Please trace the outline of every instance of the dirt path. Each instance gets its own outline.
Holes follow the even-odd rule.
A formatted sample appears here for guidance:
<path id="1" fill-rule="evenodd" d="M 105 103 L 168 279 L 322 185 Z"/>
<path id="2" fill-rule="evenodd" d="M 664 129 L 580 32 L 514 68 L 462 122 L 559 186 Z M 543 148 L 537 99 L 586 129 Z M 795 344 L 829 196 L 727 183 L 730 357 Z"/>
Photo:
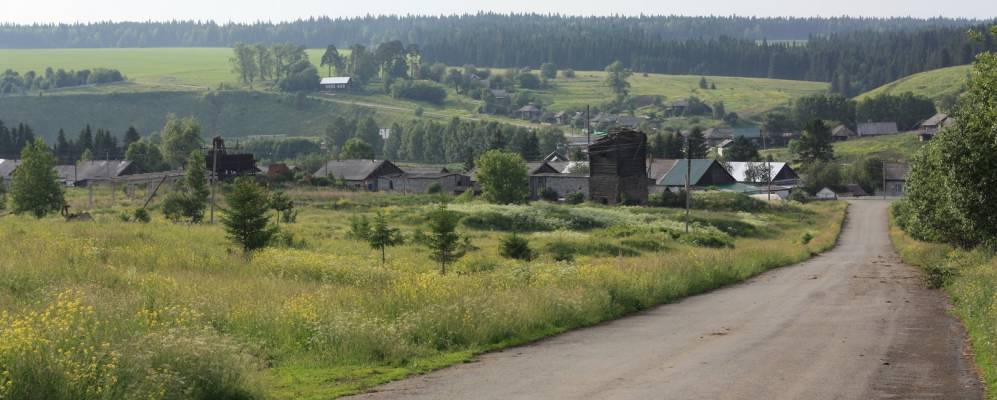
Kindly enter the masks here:
<path id="1" fill-rule="evenodd" d="M 775 270 L 743 283 L 595 327 L 566 333 L 537 343 L 481 356 L 477 361 L 378 387 L 360 398 L 379 399 L 981 399 L 982 389 L 965 354 L 964 333 L 956 320 L 946 314 L 947 302 L 941 293 L 921 287 L 917 269 L 901 264 L 889 243 L 885 201 L 854 201 L 838 247 L 803 264 Z"/>

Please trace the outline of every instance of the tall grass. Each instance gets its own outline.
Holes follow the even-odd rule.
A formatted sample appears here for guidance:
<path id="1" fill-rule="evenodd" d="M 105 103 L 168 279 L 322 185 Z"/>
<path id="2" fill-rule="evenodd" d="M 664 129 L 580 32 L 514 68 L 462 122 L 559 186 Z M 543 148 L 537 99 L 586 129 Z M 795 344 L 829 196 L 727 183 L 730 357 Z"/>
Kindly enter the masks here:
<path id="1" fill-rule="evenodd" d="M 906 263 L 920 267 L 925 270 L 927 284 L 943 288 L 949 295 L 954 307 L 954 312 L 962 321 L 966 328 L 973 349 L 975 360 L 987 389 L 987 399 L 997 399 L 997 317 L 997 258 L 983 251 L 957 249 L 945 244 L 920 242 L 909 237 L 893 223 L 891 217 L 891 238 L 896 249 L 902 260 Z"/>
<path id="2" fill-rule="evenodd" d="M 579 252 L 573 261 L 559 262 L 549 253 L 529 262 L 500 259 L 497 251 L 502 233 L 464 228 L 477 248 L 455 267 L 456 274 L 440 275 L 420 245 L 412 242 L 388 251 L 387 265 L 382 268 L 367 246 L 346 238 L 349 216 L 371 208 L 324 209 L 319 202 L 302 208 L 298 224 L 281 226 L 305 242 L 298 248 L 270 248 L 247 261 L 216 227 L 166 224 L 158 215 L 151 224 L 123 224 L 110 211 L 91 223 L 67 223 L 57 219 L 2 218 L 0 225 L 0 393 L 12 398 L 261 398 L 322 398 L 359 390 L 390 378 L 459 361 L 478 352 L 527 341 L 620 316 L 748 278 L 768 269 L 797 262 L 834 245 L 843 216 L 843 203 L 826 203 L 751 214 L 696 211 L 695 216 L 702 221 L 730 220 L 752 225 L 758 234 L 731 238 L 734 247 L 710 248 L 692 245 L 652 229 L 677 224 L 671 211 L 620 208 L 529 206 L 559 217 L 638 221 L 636 228 L 597 225 L 589 230 L 560 230 L 522 235 L 538 250 L 558 241 L 576 244 L 602 242 L 630 250 L 627 255 Z M 400 203 L 387 207 L 387 214 L 409 235 L 419 228 L 425 205 Z M 464 213 L 486 212 L 494 206 L 475 203 L 453 207 Z M 798 240 L 806 232 L 816 233 L 808 244 Z M 699 231 L 721 232 L 705 225 Z"/>

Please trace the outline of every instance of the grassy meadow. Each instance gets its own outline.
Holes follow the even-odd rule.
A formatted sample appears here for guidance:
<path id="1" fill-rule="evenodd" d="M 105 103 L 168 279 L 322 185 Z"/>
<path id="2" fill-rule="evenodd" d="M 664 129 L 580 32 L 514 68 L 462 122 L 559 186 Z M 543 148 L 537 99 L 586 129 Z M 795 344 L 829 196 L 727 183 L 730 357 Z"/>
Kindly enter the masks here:
<path id="1" fill-rule="evenodd" d="M 992 400 L 997 399 L 997 343 L 993 339 L 997 334 L 997 258 L 981 250 L 968 250 L 954 248 L 946 244 L 921 242 L 909 237 L 891 221 L 891 238 L 894 246 L 904 262 L 921 268 L 925 271 L 928 285 L 941 288 L 948 294 L 953 305 L 953 313 L 960 318 L 967 331 L 976 363 L 983 381 L 987 389 L 987 398 Z"/>
<path id="2" fill-rule="evenodd" d="M 0 70 L 12 69 L 23 73 L 32 70 L 42 74 L 46 67 L 76 69 L 101 67 L 119 69 L 129 81 L 95 87 L 66 88 L 27 96 L 0 97 L 0 120 L 29 123 L 49 139 L 54 138 L 58 130 L 77 131 L 87 123 L 120 132 L 134 124 L 144 133 L 159 128 L 167 112 L 198 116 L 201 120 L 214 118 L 228 121 L 211 128 L 232 137 L 261 134 L 319 135 L 324 128 L 325 118 L 312 115 L 285 117 L 289 113 L 279 105 L 261 109 L 232 102 L 232 106 L 249 110 L 242 117 L 238 110 L 214 110 L 198 101 L 204 94 L 221 86 L 247 91 L 251 88 L 238 82 L 230 64 L 231 48 L 110 48 L 106 49 L 0 49 Z M 705 77 L 718 88 L 707 91 L 698 87 L 700 76 L 679 76 L 656 74 L 635 74 L 630 78 L 632 95 L 658 95 L 670 100 L 696 96 L 710 104 L 722 100 L 728 110 L 749 118 L 786 104 L 794 98 L 825 91 L 828 87 L 826 83 L 755 78 Z M 364 94 L 312 95 L 330 108 L 364 108 L 377 113 L 379 122 L 386 126 L 394 121 L 413 118 L 416 108 L 424 108 L 424 117 L 442 119 L 455 117 L 490 120 L 521 125 L 532 125 L 514 118 L 477 114 L 481 102 L 456 93 L 450 87 L 447 102 L 441 106 L 393 98 L 380 92 L 380 82 L 372 82 Z M 603 84 L 605 73 L 600 71 L 579 71 L 574 79 L 557 78 L 551 81 L 553 87 L 535 92 L 550 112 L 601 104 L 613 97 L 609 89 Z M 309 49 L 308 54 L 312 62 L 318 66 L 323 49 Z M 258 91 L 260 98 L 276 97 L 270 92 Z M 267 87 L 267 83 L 257 83 L 255 90 Z M 159 101 L 149 101 L 160 95 L 165 98 Z M 122 105 L 130 111 L 120 112 Z M 274 122 L 268 124 L 263 116 Z M 86 104 L 78 109 L 75 104 Z"/>
<path id="3" fill-rule="evenodd" d="M 957 94 L 961 92 L 967 83 L 970 70 L 970 65 L 943 68 L 914 74 L 884 85 L 856 97 L 856 101 L 864 98 L 884 94 L 898 95 L 905 92 L 909 92 L 933 99 L 938 99 L 945 96 Z"/>
<path id="4" fill-rule="evenodd" d="M 918 132 L 905 132 L 899 134 L 857 138 L 833 144 L 835 158 L 845 163 L 851 163 L 862 157 L 869 156 L 876 156 L 892 160 L 909 160 L 924 143 L 919 141 Z M 789 160 L 793 158 L 786 147 L 760 151 L 762 155 L 771 155 L 777 160 Z"/>
<path id="5" fill-rule="evenodd" d="M 225 238 L 220 225 L 184 225 L 165 222 L 155 205 L 151 224 L 124 222 L 118 214 L 136 208 L 143 196 L 132 199 L 119 193 L 112 204 L 106 188 L 98 189 L 93 222 L 68 223 L 59 218 L 0 217 L 0 366 L 0 397 L 62 399 L 104 398 L 323 399 L 360 391 L 382 382 L 467 360 L 479 353 L 597 323 L 745 279 L 769 269 L 798 262 L 834 246 L 846 208 L 841 202 L 769 206 L 711 195 L 698 201 L 722 211 L 695 210 L 691 234 L 682 234 L 682 210 L 644 207 L 565 206 L 542 203 L 498 207 L 476 201 L 457 201 L 450 208 L 462 216 L 461 232 L 470 239 L 469 253 L 442 276 L 423 245 L 426 214 L 435 208 L 433 197 L 340 192 L 303 188 L 287 190 L 300 210 L 297 223 L 280 225 L 285 234 L 280 245 L 246 258 Z M 365 243 L 348 238 L 350 219 L 381 210 L 406 236 L 406 245 L 388 249 L 386 266 Z M 540 256 L 529 262 L 504 259 L 498 255 L 499 240 L 515 227 Z M 74 209 L 86 209 L 86 190 L 71 189 L 67 196 Z"/>

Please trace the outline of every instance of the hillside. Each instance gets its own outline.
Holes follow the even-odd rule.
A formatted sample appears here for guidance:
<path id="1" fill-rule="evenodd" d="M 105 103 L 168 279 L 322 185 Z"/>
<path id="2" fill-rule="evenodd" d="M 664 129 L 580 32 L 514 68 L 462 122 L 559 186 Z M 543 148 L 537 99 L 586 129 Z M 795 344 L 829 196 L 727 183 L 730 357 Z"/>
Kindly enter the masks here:
<path id="1" fill-rule="evenodd" d="M 250 88 L 237 82 L 229 63 L 231 48 L 159 48 L 155 49 L 50 49 L 0 50 L 0 59 L 9 60 L 4 66 L 23 73 L 32 70 L 40 73 L 47 67 L 73 69 L 102 67 L 118 69 L 130 79 L 127 83 L 58 90 L 39 95 L 0 97 L 0 120 L 10 123 L 27 122 L 50 140 L 60 128 L 75 132 L 87 123 L 120 132 L 132 124 L 144 133 L 159 129 L 166 114 L 193 115 L 205 122 L 206 130 L 227 136 L 269 134 L 319 135 L 336 113 L 374 110 L 380 124 L 412 118 L 417 108 L 424 108 L 424 117 L 439 119 L 459 118 L 491 120 L 521 125 L 532 125 L 525 121 L 506 117 L 477 114 L 481 102 L 455 93 L 451 88 L 446 103 L 441 106 L 393 98 L 380 93 L 380 82 L 371 83 L 365 94 L 343 93 L 311 96 L 316 100 L 309 109 L 296 110 L 294 97 L 258 90 L 249 96 Z M 710 90 L 699 89 L 699 75 L 634 74 L 630 79 L 632 95 L 658 95 L 669 101 L 694 96 L 709 104 L 723 100 L 727 110 L 748 118 L 784 105 L 794 98 L 827 90 L 827 83 L 756 78 L 706 77 L 718 89 Z M 600 104 L 613 96 L 603 83 L 606 73 L 599 71 L 578 71 L 576 79 L 559 78 L 552 80 L 550 88 L 534 92 L 549 112 Z M 236 91 L 221 91 L 222 104 L 205 107 L 206 94 L 222 85 L 240 89 Z M 313 63 L 318 64 L 322 50 L 307 51 Z"/>
<path id="2" fill-rule="evenodd" d="M 861 138 L 840 142 L 833 143 L 835 158 L 844 163 L 850 163 L 864 156 L 876 156 L 894 160 L 909 160 L 924 143 L 919 141 L 917 132 L 906 132 L 900 134 Z M 787 160 L 792 158 L 786 147 L 761 151 L 762 155 L 770 154 L 777 160 Z"/>
<path id="3" fill-rule="evenodd" d="M 856 97 L 857 100 L 881 94 L 891 94 L 895 95 L 906 92 L 910 92 L 936 100 L 945 96 L 957 94 L 962 91 L 967 81 L 970 66 L 964 65 L 933 70 L 919 73 L 905 77 L 862 94 Z"/>

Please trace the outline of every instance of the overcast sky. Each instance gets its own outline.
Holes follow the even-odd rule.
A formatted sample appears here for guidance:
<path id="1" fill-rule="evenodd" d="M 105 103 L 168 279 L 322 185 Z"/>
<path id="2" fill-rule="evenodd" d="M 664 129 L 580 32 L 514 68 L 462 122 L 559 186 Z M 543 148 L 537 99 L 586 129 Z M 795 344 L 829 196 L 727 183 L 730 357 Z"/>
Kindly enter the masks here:
<path id="1" fill-rule="evenodd" d="M 837 16 L 841 15 L 879 17 L 899 16 L 932 17 L 938 16 L 988 19 L 997 17 L 997 0 L 951 0 L 943 2 L 924 0 L 831 0 L 809 1 L 769 0 L 598 0 L 432 0 L 410 1 L 372 0 L 358 1 L 324 0 L 160 0 L 156 1 L 132 0 L 50 0 L 39 3 L 21 0 L 4 0 L 0 10 L 0 21 L 7 23 L 117 21 L 132 21 L 186 19 L 214 20 L 219 22 L 280 21 L 327 15 L 331 17 L 360 16 L 370 14 L 447 14 L 472 13 L 480 11 L 557 13 L 576 15 L 648 14 L 681 15 L 806 16 Z"/>

